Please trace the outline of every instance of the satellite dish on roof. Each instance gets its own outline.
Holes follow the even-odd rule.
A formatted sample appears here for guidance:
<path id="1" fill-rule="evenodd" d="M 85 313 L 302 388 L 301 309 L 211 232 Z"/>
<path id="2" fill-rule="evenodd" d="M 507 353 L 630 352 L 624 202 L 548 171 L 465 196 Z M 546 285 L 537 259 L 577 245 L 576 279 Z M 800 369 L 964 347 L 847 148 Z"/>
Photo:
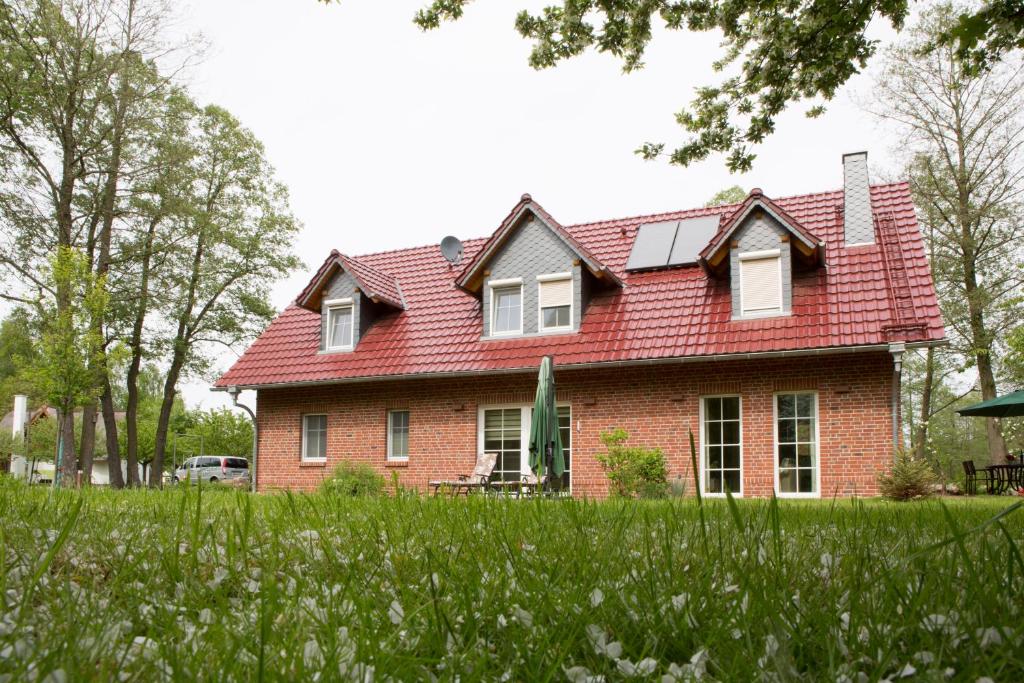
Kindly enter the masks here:
<path id="1" fill-rule="evenodd" d="M 440 244 L 440 250 L 445 259 L 451 264 L 456 265 L 460 263 L 463 253 L 463 246 L 460 240 L 453 236 L 445 236 Z"/>

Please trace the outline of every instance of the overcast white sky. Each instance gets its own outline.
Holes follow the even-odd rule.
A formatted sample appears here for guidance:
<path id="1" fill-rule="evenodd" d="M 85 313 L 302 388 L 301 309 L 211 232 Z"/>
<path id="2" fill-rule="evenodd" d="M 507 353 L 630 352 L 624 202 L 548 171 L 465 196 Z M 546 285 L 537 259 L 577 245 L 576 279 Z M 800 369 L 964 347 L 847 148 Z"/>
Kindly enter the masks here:
<path id="1" fill-rule="evenodd" d="M 564 224 L 700 206 L 719 189 L 735 184 L 780 196 L 838 188 L 842 183 L 841 154 L 866 149 L 875 172 L 889 166 L 879 126 L 844 93 L 815 121 L 793 112 L 780 119 L 777 133 L 760 149 L 754 171 L 742 176 L 731 175 L 717 157 L 688 169 L 642 160 L 632 152 L 645 140 L 680 142 L 684 135 L 672 116 L 692 99 L 695 87 L 712 81 L 711 62 L 721 54 L 715 35 L 659 32 L 649 50 L 646 70 L 624 76 L 614 58 L 590 54 L 546 71 L 534 71 L 526 64 L 530 44 L 516 33 L 512 22 L 518 9 L 543 5 L 532 0 L 477 0 L 461 21 L 424 34 L 411 21 L 426 0 L 348 0 L 328 7 L 311 0 L 206 0 L 181 9 L 182 30 L 202 33 L 210 45 L 204 60 L 187 75 L 196 100 L 226 106 L 265 143 L 268 156 L 291 191 L 292 209 L 305 226 L 295 248 L 308 267 L 274 287 L 273 302 L 279 309 L 288 305 L 332 247 L 351 255 L 439 242 L 448 233 L 463 239 L 488 235 L 526 191 Z M 205 381 L 182 387 L 189 405 L 222 405 L 223 394 L 211 394 Z M 851 87 L 863 93 L 868 79 L 860 76 Z M 230 353 L 222 358 L 222 371 L 234 360 Z"/>

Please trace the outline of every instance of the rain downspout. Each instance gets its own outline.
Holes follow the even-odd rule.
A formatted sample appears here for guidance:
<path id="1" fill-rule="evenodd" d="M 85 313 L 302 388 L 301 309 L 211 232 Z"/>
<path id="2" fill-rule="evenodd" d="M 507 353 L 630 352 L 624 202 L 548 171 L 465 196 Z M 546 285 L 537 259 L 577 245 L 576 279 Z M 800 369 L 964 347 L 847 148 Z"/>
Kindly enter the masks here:
<path id="1" fill-rule="evenodd" d="M 254 494 L 257 490 L 257 461 L 258 439 L 258 425 L 256 416 L 252 409 L 246 405 L 239 403 L 238 398 L 240 391 L 239 387 L 235 386 L 228 387 L 228 392 L 232 399 L 233 405 L 244 410 L 249 416 L 253 426 L 252 462 L 251 481 L 251 489 Z"/>
<path id="2" fill-rule="evenodd" d="M 905 352 L 905 343 L 901 342 L 894 342 L 889 344 L 889 351 L 892 355 L 894 364 L 893 374 L 891 404 L 892 435 L 894 450 L 894 457 L 900 446 L 900 422 L 899 418 L 901 394 L 902 357 Z"/>

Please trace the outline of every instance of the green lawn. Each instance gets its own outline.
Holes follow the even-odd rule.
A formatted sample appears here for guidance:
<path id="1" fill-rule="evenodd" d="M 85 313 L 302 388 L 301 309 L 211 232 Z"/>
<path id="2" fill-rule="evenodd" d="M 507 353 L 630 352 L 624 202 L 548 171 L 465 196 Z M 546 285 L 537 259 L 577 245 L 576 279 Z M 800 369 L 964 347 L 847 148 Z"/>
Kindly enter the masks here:
<path id="1" fill-rule="evenodd" d="M 794 502 L 742 501 L 732 510 L 726 501 L 640 502 L 441 500 L 418 497 L 358 500 L 309 495 L 255 497 L 231 490 L 53 493 L 0 481 L 0 533 L 4 605 L 0 636 L 0 679 L 205 680 L 253 679 L 470 680 L 724 680 L 897 680 L 1024 680 L 1024 508 L 992 522 L 1014 499 L 893 504 L 876 501 Z"/>

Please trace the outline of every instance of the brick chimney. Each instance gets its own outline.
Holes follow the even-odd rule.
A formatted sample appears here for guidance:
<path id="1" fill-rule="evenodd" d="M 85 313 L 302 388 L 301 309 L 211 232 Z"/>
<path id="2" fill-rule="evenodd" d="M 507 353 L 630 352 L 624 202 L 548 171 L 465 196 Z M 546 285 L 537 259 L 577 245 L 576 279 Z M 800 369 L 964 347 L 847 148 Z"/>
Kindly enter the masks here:
<path id="1" fill-rule="evenodd" d="M 843 154 L 844 178 L 844 224 L 845 246 L 875 243 L 875 233 L 871 206 L 867 160 L 867 152 Z"/>

